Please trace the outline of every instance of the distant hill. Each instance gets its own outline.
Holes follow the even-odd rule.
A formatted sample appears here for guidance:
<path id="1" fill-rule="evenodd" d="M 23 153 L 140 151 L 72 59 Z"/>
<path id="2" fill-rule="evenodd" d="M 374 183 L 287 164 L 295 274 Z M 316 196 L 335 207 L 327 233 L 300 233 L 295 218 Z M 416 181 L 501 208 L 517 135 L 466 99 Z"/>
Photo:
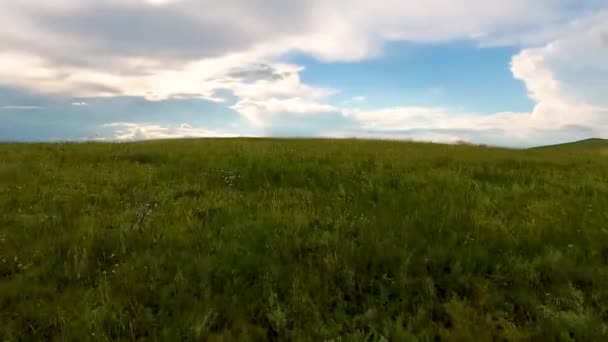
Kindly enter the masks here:
<path id="1" fill-rule="evenodd" d="M 559 148 L 581 148 L 585 149 L 596 148 L 608 148 L 608 139 L 594 138 L 579 141 L 560 144 L 551 145 L 536 147 L 532 149 Z"/>

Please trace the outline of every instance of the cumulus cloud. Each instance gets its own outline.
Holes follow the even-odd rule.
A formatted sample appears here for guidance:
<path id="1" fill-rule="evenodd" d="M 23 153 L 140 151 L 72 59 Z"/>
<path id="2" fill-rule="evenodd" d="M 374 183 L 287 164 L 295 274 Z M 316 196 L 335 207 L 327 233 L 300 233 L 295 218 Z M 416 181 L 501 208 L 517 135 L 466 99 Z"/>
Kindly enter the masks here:
<path id="1" fill-rule="evenodd" d="M 561 37 L 539 48 L 526 49 L 513 58 L 512 69 L 514 76 L 525 83 L 531 98 L 538 103 L 533 114 L 535 119 L 561 124 L 574 120 L 579 121 L 603 121 L 608 119 L 598 115 L 608 110 L 608 60 L 608 11 L 598 14 L 586 20 L 575 23 L 570 30 Z"/>
<path id="2" fill-rule="evenodd" d="M 356 113 L 349 116 L 355 123 L 344 129 L 322 130 L 319 135 L 325 137 L 358 137 L 388 139 L 407 139 L 446 143 L 465 142 L 514 147 L 525 147 L 586 138 L 606 134 L 608 125 L 596 126 L 589 124 L 571 124 L 547 126 L 535 126 L 530 113 L 500 113 L 482 116 L 477 114 L 447 111 L 440 109 L 409 107 L 397 107 L 389 109 Z M 419 115 L 426 112 L 425 116 Z"/>
<path id="3" fill-rule="evenodd" d="M 57 0 L 43 3 L 32 0 L 4 0 L 2 19 L 16 26 L 7 26 L 2 35 L 13 48 L 22 48 L 27 37 L 59 38 L 51 43 L 43 41 L 29 41 L 27 46 L 61 60 L 74 60 L 67 51 L 61 51 L 66 46 L 75 47 L 89 56 L 96 53 L 97 59 L 87 57 L 88 63 L 102 62 L 109 57 L 158 57 L 190 60 L 215 57 L 264 45 L 273 45 L 273 50 L 298 49 L 330 60 L 349 60 L 367 57 L 381 47 L 383 40 L 438 41 L 459 38 L 492 37 L 515 33 L 535 32 L 549 24 L 566 20 L 569 16 L 567 9 L 572 6 L 561 0 L 463 0 L 455 7 L 452 0 L 386 0 L 378 3 L 365 0 L 304 0 L 287 2 L 280 0 L 179 0 L 175 1 L 125 0 Z M 588 1 L 586 7 L 597 7 Z"/>
<path id="4" fill-rule="evenodd" d="M 272 61 L 288 51 L 300 51 L 328 61 L 360 60 L 378 54 L 386 42 L 396 40 L 426 42 L 501 36 L 514 32 L 521 36 L 538 30 L 548 24 L 565 20 L 569 17 L 561 0 L 467 0 L 454 7 L 451 0 L 391 0 L 379 2 L 360 0 L 307 0 L 286 2 L 281 0 L 225 1 L 197 0 L 166 1 L 132 0 L 65 0 L 46 2 L 27 0 L 5 0 L 0 18 L 6 25 L 0 34 L 3 50 L 0 56 L 0 83 L 39 91 L 77 96 L 141 96 L 156 100 L 185 95 L 214 100 L 215 78 L 235 76 L 234 69 L 265 60 Z M 248 79 L 252 73 L 244 70 L 237 78 Z"/>
<path id="5" fill-rule="evenodd" d="M 281 114 L 316 115 L 326 113 L 339 113 L 340 109 L 331 105 L 321 103 L 297 97 L 293 97 L 285 99 L 272 98 L 265 100 L 256 100 L 248 98 L 242 100 L 230 107 L 240 113 L 254 124 L 258 126 L 263 126 L 276 120 Z"/>
<path id="6" fill-rule="evenodd" d="M 239 135 L 237 134 L 217 131 L 198 127 L 194 127 L 188 124 L 184 123 L 175 126 L 154 124 L 138 123 L 121 122 L 115 123 L 104 124 L 103 127 L 111 130 L 113 134 L 108 138 L 103 138 L 103 140 L 128 141 L 135 141 L 159 139 L 190 138 L 213 137 L 234 137 Z"/>

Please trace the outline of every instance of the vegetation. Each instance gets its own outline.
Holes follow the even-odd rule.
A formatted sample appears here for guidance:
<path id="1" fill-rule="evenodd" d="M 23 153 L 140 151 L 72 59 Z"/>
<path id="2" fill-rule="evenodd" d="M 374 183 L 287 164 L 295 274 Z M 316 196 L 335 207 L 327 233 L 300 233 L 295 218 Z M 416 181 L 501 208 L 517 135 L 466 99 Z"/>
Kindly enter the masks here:
<path id="1" fill-rule="evenodd" d="M 563 150 L 564 148 L 577 149 L 589 149 L 608 148 L 608 139 L 591 138 L 593 139 L 588 139 L 574 142 L 545 146 L 538 147 L 535 149 L 554 149 L 558 148 Z"/>
<path id="2" fill-rule="evenodd" d="M 493 341 L 607 341 L 608 330 L 608 158 L 599 151 L 519 150 L 378 141 L 320 140 L 209 139 L 117 144 L 0 144 L 0 341 L 168 340 L 245 341 Z"/>

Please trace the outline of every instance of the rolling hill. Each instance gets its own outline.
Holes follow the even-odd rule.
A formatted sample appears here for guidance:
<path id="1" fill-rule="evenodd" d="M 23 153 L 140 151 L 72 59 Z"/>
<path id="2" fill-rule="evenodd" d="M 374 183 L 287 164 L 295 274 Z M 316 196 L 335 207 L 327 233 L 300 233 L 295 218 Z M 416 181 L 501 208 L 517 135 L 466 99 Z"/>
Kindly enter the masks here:
<path id="1" fill-rule="evenodd" d="M 588 139 L 572 142 L 559 144 L 542 146 L 536 147 L 532 149 L 539 149 L 570 148 L 592 149 L 599 148 L 608 148 L 608 139 L 594 138 L 590 138 L 592 139 Z"/>

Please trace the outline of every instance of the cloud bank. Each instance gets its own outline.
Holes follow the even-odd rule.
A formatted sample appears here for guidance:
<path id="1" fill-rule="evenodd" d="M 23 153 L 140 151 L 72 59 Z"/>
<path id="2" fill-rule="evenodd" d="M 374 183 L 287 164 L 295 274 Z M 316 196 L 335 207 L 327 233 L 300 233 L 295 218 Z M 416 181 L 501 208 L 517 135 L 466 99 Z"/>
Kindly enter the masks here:
<path id="1" fill-rule="evenodd" d="M 155 124 L 148 124 L 121 122 L 115 123 L 103 124 L 104 128 L 109 128 L 113 130 L 114 135 L 108 138 L 102 138 L 98 140 L 102 140 L 135 141 L 157 139 L 193 138 L 214 137 L 235 137 L 239 134 L 209 130 L 204 128 L 194 127 L 188 124 L 184 123 L 174 126 L 163 126 Z"/>

